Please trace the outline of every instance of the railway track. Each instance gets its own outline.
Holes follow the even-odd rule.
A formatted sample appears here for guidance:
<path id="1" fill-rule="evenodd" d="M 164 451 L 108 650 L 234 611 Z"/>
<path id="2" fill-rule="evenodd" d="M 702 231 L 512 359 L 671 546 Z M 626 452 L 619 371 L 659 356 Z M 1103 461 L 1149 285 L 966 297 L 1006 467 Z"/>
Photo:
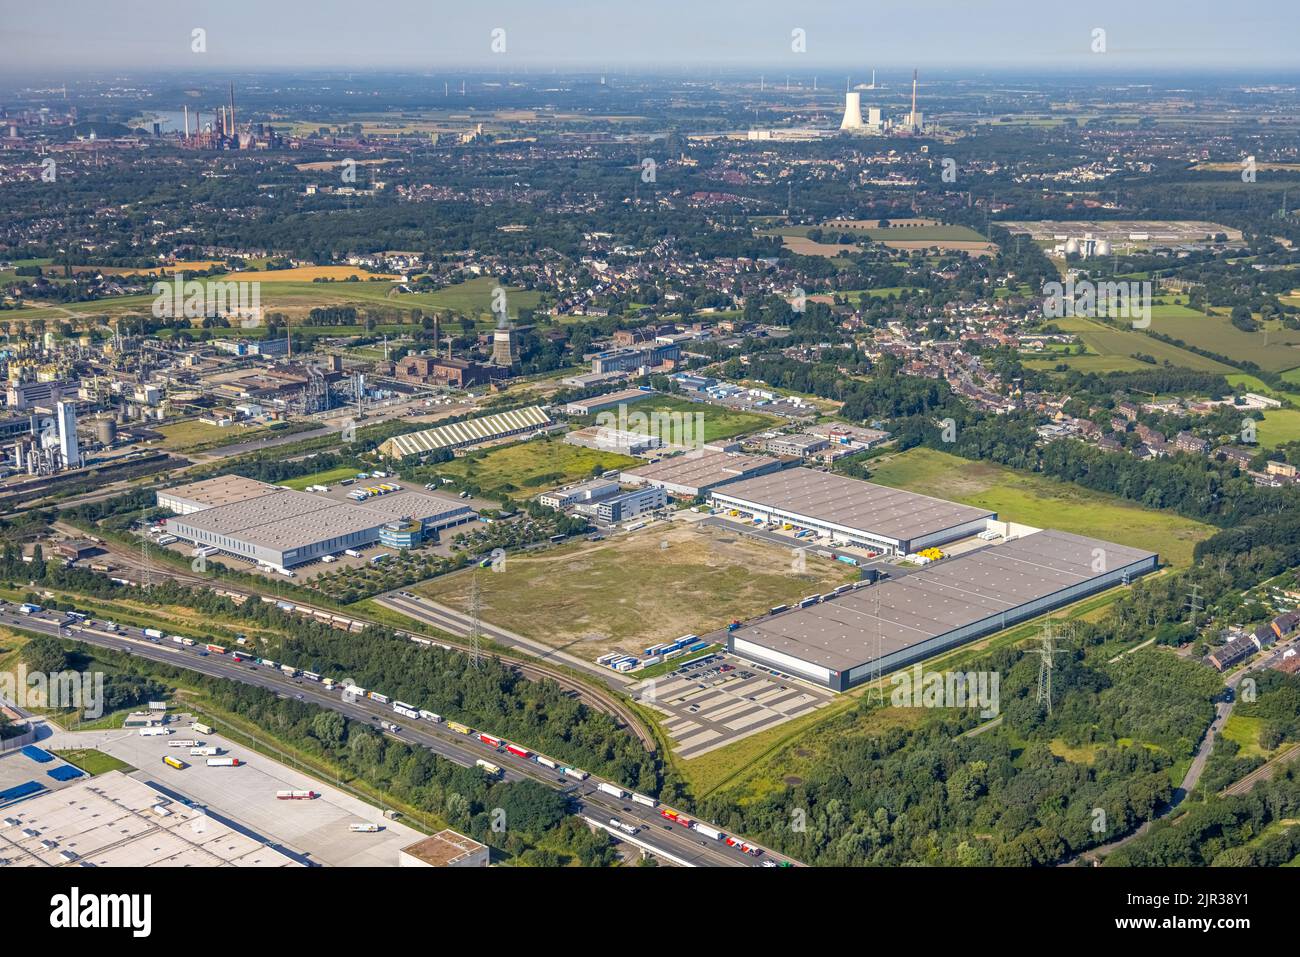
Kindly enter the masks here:
<path id="1" fill-rule="evenodd" d="M 1249 793 L 1260 781 L 1268 779 L 1277 771 L 1280 766 L 1300 757 L 1300 745 L 1295 745 L 1224 789 L 1220 792 L 1220 796 L 1237 796 Z"/>
<path id="2" fill-rule="evenodd" d="M 135 573 L 132 580 L 140 581 L 144 573 L 164 577 L 180 583 L 211 588 L 232 597 L 241 596 L 246 600 L 283 601 L 308 614 L 315 620 L 350 630 L 359 630 L 370 626 L 389 629 L 402 636 L 418 642 L 439 644 L 464 653 L 473 652 L 471 647 L 456 640 L 452 633 L 438 639 L 401 629 L 351 612 L 345 613 L 291 599 L 284 599 L 244 587 L 215 583 L 212 579 L 151 563 L 144 567 L 139 556 L 114 543 L 105 542 L 101 546 L 116 560 Z M 648 752 L 657 751 L 657 741 L 635 712 L 612 694 L 608 694 L 557 669 L 528 658 L 494 650 L 493 656 L 515 668 L 521 675 L 532 680 L 549 679 L 587 705 L 610 715 L 634 733 Z"/>

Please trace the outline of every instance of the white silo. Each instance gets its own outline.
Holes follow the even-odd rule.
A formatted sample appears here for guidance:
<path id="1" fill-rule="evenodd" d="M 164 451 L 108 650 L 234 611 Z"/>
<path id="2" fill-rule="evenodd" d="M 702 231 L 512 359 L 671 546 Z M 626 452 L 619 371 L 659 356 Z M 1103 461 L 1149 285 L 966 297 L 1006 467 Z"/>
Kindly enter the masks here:
<path id="1" fill-rule="evenodd" d="M 1100 239 L 1096 242 L 1094 254 L 1099 257 L 1105 257 L 1111 254 L 1112 248 L 1109 240 L 1105 239 Z"/>

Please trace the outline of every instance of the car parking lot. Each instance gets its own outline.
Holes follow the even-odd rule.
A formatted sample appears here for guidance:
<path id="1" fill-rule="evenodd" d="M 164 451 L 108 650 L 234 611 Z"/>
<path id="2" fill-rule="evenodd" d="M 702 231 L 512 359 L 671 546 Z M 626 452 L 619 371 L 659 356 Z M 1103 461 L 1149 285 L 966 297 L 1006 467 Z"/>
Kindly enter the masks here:
<path id="1" fill-rule="evenodd" d="M 823 707 L 834 697 L 829 690 L 815 687 L 789 675 L 780 673 L 723 652 L 689 662 L 672 672 L 639 682 L 630 689 L 635 697 L 667 716 L 664 725 L 673 741 L 673 750 L 680 758 L 693 758 Z"/>

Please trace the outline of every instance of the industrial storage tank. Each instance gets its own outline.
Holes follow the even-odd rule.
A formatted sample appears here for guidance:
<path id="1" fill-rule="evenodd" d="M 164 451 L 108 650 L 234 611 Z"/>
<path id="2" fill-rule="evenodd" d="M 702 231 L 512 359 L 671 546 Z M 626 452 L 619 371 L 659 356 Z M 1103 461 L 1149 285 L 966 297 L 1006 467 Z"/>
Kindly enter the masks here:
<path id="1" fill-rule="evenodd" d="M 95 433 L 97 441 L 105 448 L 109 447 L 115 442 L 117 435 L 117 429 L 116 424 L 112 418 L 95 421 Z"/>

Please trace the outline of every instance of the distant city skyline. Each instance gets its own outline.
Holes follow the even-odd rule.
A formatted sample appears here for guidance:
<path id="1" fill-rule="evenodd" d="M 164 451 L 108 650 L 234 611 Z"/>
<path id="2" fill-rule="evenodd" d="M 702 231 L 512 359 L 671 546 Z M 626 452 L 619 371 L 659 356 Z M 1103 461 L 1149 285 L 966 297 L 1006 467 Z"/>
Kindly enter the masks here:
<path id="1" fill-rule="evenodd" d="M 377 7 L 333 0 L 302 4 L 232 0 L 184 4 L 147 0 L 108 4 L 95 0 L 52 0 L 39 4 L 0 0 L 5 74 L 39 77 L 109 72 L 262 70 L 531 71 L 658 69 L 667 72 L 755 69 L 809 73 L 878 69 L 1007 69 L 1126 74 L 1185 71 L 1190 75 L 1218 72 L 1295 72 L 1294 39 L 1300 32 L 1300 5 L 1289 0 L 1263 0 L 1234 6 L 1206 0 L 1159 1 L 1097 0 L 1087 4 L 1045 4 L 1038 0 L 873 0 L 869 3 L 825 3 L 802 8 L 789 2 L 701 3 L 667 0 L 650 3 L 512 0 L 458 5 L 420 0 L 397 0 Z M 204 52 L 193 52 L 195 29 L 204 30 Z M 1104 30 L 1104 52 L 1095 52 L 1098 29 Z"/>

